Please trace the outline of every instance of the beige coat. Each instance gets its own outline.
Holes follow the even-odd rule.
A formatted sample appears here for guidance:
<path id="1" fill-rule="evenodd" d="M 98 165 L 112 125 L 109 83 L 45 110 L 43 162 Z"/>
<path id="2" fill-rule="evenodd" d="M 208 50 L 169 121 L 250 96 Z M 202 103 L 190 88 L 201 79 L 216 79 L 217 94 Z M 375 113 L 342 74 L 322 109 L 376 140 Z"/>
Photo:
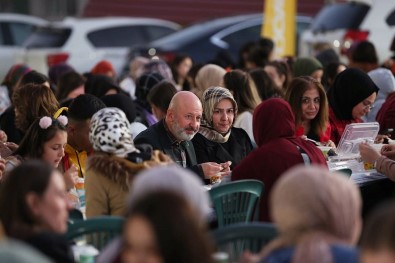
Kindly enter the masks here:
<path id="1" fill-rule="evenodd" d="M 96 153 L 88 159 L 85 177 L 86 213 L 87 218 L 104 215 L 110 215 L 123 216 L 125 212 L 126 202 L 126 198 L 130 187 L 136 174 L 141 171 L 152 166 L 168 163 L 169 159 L 168 157 L 158 151 L 155 150 L 151 160 L 141 163 L 134 163 L 125 159 L 103 153 Z"/>

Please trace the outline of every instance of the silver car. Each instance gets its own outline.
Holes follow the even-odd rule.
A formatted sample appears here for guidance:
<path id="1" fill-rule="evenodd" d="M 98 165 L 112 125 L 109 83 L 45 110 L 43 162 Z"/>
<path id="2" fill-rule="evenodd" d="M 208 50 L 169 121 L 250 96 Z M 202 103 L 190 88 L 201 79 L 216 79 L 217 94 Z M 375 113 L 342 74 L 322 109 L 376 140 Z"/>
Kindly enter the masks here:
<path id="1" fill-rule="evenodd" d="M 62 62 L 66 62 L 81 73 L 90 71 L 96 63 L 102 60 L 107 60 L 111 62 L 118 74 L 127 57 L 128 51 L 131 46 L 143 44 L 177 31 L 180 27 L 178 24 L 168 21 L 158 19 L 144 18 L 112 17 L 104 17 L 102 18 L 68 18 L 61 22 L 55 22 L 47 26 L 38 28 L 36 32 L 30 36 L 24 44 L 25 50 L 18 55 L 18 62 L 26 63 L 34 69 L 43 73 L 47 73 L 49 66 Z"/>
<path id="2" fill-rule="evenodd" d="M 11 66 L 15 63 L 16 59 L 16 54 L 20 52 L 22 48 L 24 42 L 38 26 L 45 26 L 48 22 L 46 20 L 32 16 L 16 14 L 8 13 L 0 13 L 0 61 L 1 59 L 0 68 L 0 83 Z"/>

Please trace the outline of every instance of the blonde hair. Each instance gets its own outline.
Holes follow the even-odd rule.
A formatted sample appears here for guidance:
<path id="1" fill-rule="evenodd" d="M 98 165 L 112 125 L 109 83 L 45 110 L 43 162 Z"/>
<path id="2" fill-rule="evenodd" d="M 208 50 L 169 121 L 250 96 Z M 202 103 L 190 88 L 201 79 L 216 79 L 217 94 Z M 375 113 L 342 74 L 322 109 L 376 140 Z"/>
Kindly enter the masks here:
<path id="1" fill-rule="evenodd" d="M 199 99 L 201 98 L 204 91 L 210 87 L 223 86 L 223 78 L 226 73 L 225 69 L 217 65 L 213 64 L 208 64 L 204 66 L 203 66 L 198 72 L 195 79 L 196 87 L 193 91 L 198 97 Z"/>

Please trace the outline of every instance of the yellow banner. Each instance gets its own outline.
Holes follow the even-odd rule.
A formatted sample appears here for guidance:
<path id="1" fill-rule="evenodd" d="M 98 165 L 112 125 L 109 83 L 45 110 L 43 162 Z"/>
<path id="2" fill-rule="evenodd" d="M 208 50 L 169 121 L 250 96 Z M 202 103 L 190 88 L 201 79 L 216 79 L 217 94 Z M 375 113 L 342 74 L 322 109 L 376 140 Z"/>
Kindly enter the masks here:
<path id="1" fill-rule="evenodd" d="M 274 41 L 275 45 L 275 57 L 291 56 L 295 56 L 295 47 L 296 35 L 295 31 L 296 15 L 296 0 L 264 0 L 265 4 L 264 13 L 264 25 L 262 29 L 261 36 L 270 38 Z"/>

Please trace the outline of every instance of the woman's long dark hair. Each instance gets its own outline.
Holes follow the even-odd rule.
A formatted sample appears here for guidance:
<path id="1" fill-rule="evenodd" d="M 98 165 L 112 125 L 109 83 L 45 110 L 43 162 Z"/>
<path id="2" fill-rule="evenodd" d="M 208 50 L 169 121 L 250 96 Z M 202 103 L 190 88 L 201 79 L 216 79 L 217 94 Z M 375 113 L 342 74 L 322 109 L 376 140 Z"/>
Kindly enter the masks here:
<path id="1" fill-rule="evenodd" d="M 212 250 L 208 239 L 207 232 L 200 223 L 192 207 L 182 198 L 178 194 L 167 191 L 160 191 L 141 197 L 126 215 L 128 219 L 135 217 L 141 217 L 148 221 L 152 228 L 155 235 L 159 251 L 164 263 L 191 263 L 212 262 L 211 256 Z"/>
<path id="2" fill-rule="evenodd" d="M 0 215 L 3 226 L 7 236 L 23 240 L 34 234 L 34 229 L 39 223 L 30 210 L 26 201 L 26 197 L 28 193 L 33 193 L 41 196 L 45 193 L 54 170 L 49 164 L 39 160 L 29 160 L 14 168 L 3 180 L 0 190 Z"/>

